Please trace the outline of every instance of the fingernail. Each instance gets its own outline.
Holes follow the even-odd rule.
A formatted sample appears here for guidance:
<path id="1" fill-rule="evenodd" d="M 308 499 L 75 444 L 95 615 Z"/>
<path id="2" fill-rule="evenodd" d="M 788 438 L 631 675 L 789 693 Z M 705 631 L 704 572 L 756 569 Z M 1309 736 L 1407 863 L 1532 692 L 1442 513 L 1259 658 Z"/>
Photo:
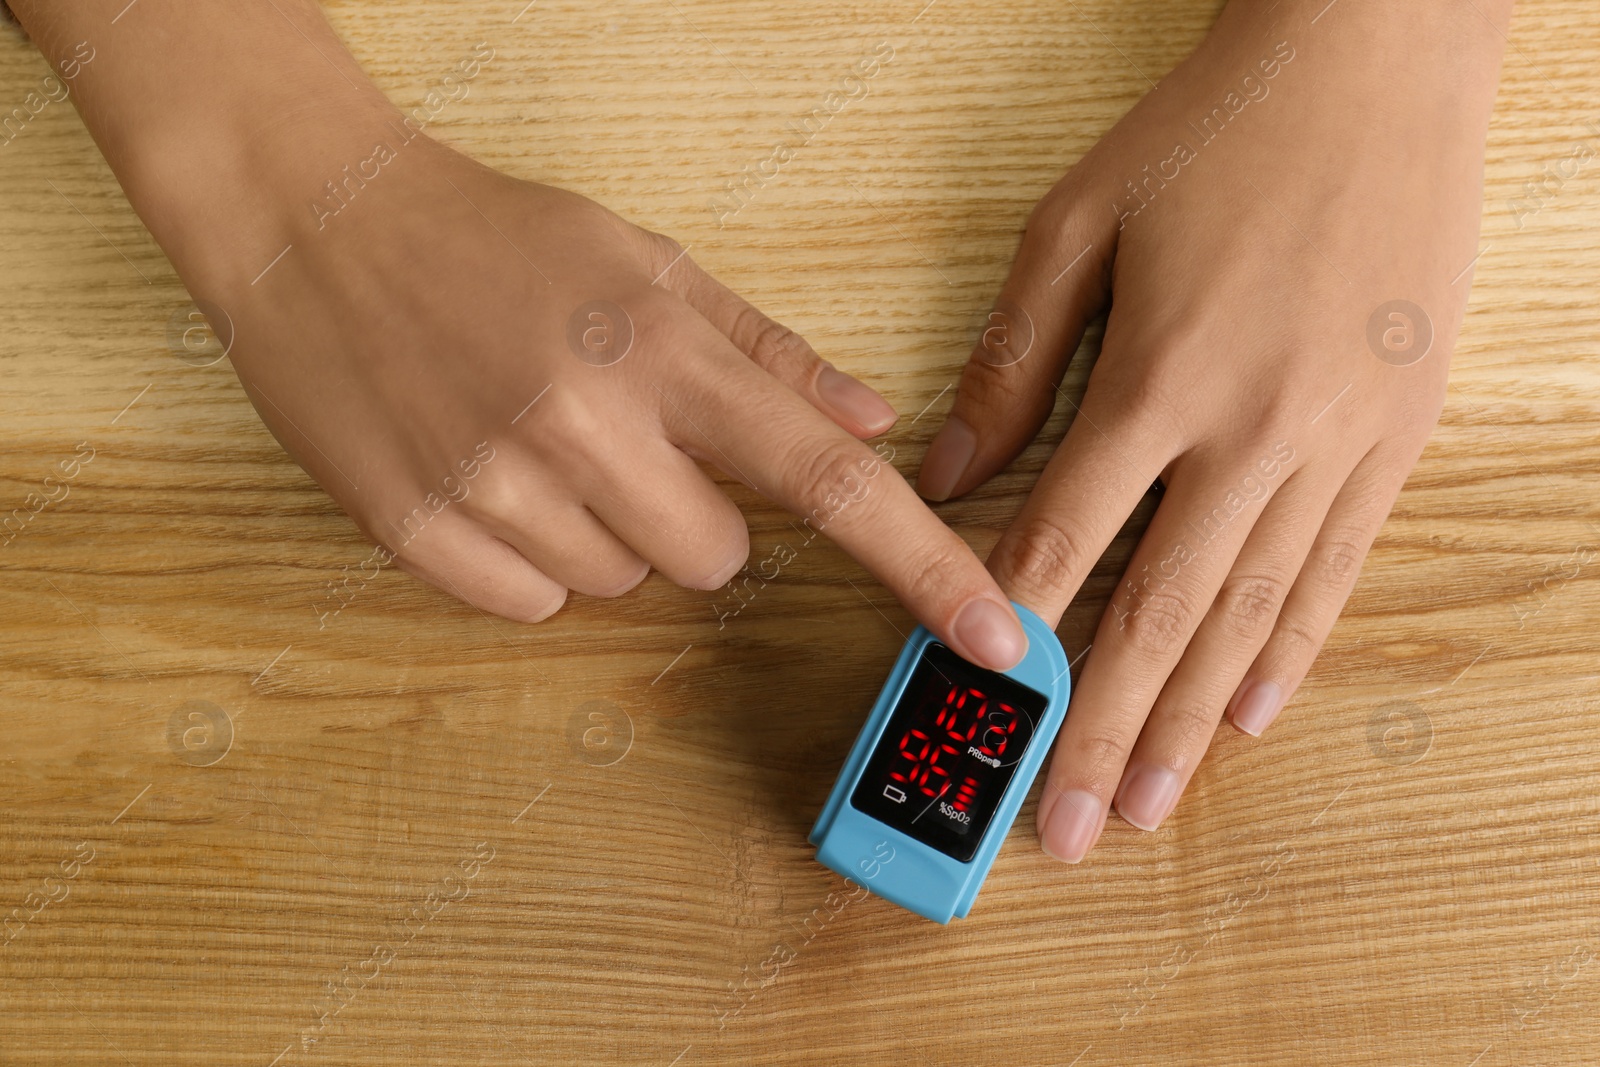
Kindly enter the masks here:
<path id="1" fill-rule="evenodd" d="M 1099 836 L 1104 819 L 1099 799 L 1093 794 L 1083 790 L 1062 791 L 1047 783 L 1045 796 L 1041 801 L 1040 840 L 1043 850 L 1057 860 L 1068 863 L 1079 863 L 1092 847 Z"/>
<path id="2" fill-rule="evenodd" d="M 1028 649 L 1028 639 L 1015 615 L 1007 608 L 992 600 L 978 599 L 970 602 L 959 611 L 952 625 L 952 630 L 974 661 L 993 670 L 1005 671 L 1019 663 Z"/>
<path id="3" fill-rule="evenodd" d="M 1259 736 L 1276 718 L 1282 707 L 1282 691 L 1276 683 L 1264 680 L 1247 680 L 1236 696 L 1230 720 L 1237 729 L 1252 736 Z"/>
<path id="4" fill-rule="evenodd" d="M 1168 768 L 1152 765 L 1146 765 L 1134 769 L 1120 792 L 1115 804 L 1117 810 L 1124 820 L 1143 830 L 1154 831 L 1170 812 L 1178 797 L 1180 782 L 1177 773 Z"/>
<path id="5" fill-rule="evenodd" d="M 941 501 L 948 499 L 973 459 L 977 445 L 976 433 L 959 418 L 951 416 L 945 423 L 933 441 L 923 461 L 919 475 L 918 488 L 922 496 L 930 500 Z"/>
<path id="6" fill-rule="evenodd" d="M 857 423 L 871 434 L 876 435 L 888 429 L 897 420 L 897 414 L 892 406 L 872 388 L 831 366 L 824 366 L 817 379 L 816 387 L 821 398 L 836 412 Z"/>

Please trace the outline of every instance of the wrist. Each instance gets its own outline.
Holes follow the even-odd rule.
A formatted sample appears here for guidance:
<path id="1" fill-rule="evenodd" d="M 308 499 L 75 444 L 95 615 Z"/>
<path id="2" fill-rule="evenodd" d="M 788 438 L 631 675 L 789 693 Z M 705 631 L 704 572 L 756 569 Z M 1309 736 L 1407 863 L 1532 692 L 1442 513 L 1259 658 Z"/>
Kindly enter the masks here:
<path id="1" fill-rule="evenodd" d="M 1302 50 L 1334 53 L 1346 64 L 1362 60 L 1391 79 L 1396 75 L 1427 73 L 1420 68 L 1432 63 L 1471 79 L 1497 81 L 1514 0 L 1472 0 L 1466 13 L 1456 3 L 1382 0 L 1229 0 L 1212 34 L 1236 35 L 1242 29 L 1289 38 Z"/>
<path id="2" fill-rule="evenodd" d="M 122 0 L 78 0 L 67 6 L 48 0 L 12 0 L 12 8 L 39 48 L 70 84 L 73 100 L 131 202 L 186 281 L 227 284 L 231 274 L 248 271 L 244 283 L 285 245 L 314 189 L 371 150 L 370 133 L 399 116 L 362 72 L 312 0 L 235 0 L 225 5 L 196 4 L 190 0 L 142 0 L 136 8 Z M 105 29 L 118 17 L 114 39 Z"/>
<path id="3" fill-rule="evenodd" d="M 1459 136 L 1477 142 L 1479 155 L 1497 90 L 1513 0 L 1473 0 L 1469 11 L 1439 2 L 1396 3 L 1391 0 L 1230 0 L 1196 55 L 1203 67 L 1250 73 L 1266 50 L 1293 55 L 1295 91 L 1304 94 L 1306 114 L 1318 114 L 1347 129 L 1357 149 L 1364 134 L 1390 129 L 1413 135 L 1424 128 L 1437 141 Z"/>
<path id="4" fill-rule="evenodd" d="M 317 202 L 340 203 L 327 195 L 330 187 L 349 189 L 378 141 L 398 142 L 397 130 L 423 141 L 414 129 L 402 125 L 402 115 L 374 90 L 374 98 L 333 110 L 314 100 L 277 99 L 266 110 L 203 123 L 175 122 L 130 144 L 112 163 L 132 204 L 185 280 L 233 288 L 250 282 L 261 268 L 289 243 L 299 242 L 318 227 Z"/>

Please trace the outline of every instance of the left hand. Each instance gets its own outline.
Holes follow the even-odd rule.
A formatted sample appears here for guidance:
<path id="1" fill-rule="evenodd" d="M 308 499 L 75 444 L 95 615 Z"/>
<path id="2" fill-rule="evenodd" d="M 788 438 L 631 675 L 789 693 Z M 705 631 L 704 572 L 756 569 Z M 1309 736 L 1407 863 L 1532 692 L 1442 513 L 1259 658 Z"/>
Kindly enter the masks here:
<path id="1" fill-rule="evenodd" d="M 1114 296 L 1102 352 L 1070 430 L 988 564 L 1004 590 L 1054 625 L 1105 548 L 1159 475 L 1167 490 L 1101 622 L 1058 742 L 1037 816 L 1043 847 L 1056 858 L 1076 863 L 1095 845 L 1113 803 L 1125 820 L 1149 831 L 1170 815 L 1226 711 L 1236 729 L 1258 736 L 1299 685 L 1352 589 L 1361 563 L 1439 415 L 1478 240 L 1484 142 L 1503 40 L 1486 20 L 1432 3 L 1233 0 L 1202 47 L 1149 94 L 1038 204 L 986 332 L 964 372 L 954 410 L 923 461 L 919 490 L 938 501 L 976 488 L 1018 455 L 1044 423 L 1086 322 Z M 1487 17 L 1508 21 L 1510 0 L 1496 0 Z"/>

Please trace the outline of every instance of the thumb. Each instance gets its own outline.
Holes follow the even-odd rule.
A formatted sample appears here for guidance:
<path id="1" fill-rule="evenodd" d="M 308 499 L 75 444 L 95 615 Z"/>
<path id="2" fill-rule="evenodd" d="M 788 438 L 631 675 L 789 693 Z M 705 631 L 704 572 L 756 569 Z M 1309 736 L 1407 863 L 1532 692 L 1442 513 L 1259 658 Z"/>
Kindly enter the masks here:
<path id="1" fill-rule="evenodd" d="M 1120 214 L 1088 189 L 1081 163 L 1041 200 L 1030 215 L 1017 257 L 963 372 L 952 411 L 924 457 L 917 488 L 925 498 L 938 501 L 966 493 L 990 478 L 1023 451 L 1050 415 L 1064 371 L 1081 340 L 1086 324 L 1106 305 L 1120 222 Z"/>

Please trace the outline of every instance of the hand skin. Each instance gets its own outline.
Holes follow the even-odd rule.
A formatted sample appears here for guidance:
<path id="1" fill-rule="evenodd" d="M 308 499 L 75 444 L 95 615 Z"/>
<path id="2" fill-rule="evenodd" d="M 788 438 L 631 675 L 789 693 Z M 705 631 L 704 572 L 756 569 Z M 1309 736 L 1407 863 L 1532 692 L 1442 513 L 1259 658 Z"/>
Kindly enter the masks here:
<path id="1" fill-rule="evenodd" d="M 1076 417 L 1020 514 L 988 559 L 1003 589 L 1053 624 L 1157 476 L 1166 491 L 1100 624 L 1056 746 L 1037 814 L 1042 848 L 1060 860 L 1079 862 L 1099 839 L 1112 803 L 1127 823 L 1153 830 L 1171 813 L 1226 712 L 1237 730 L 1259 736 L 1301 682 L 1347 598 L 1367 551 L 1438 418 L 1478 246 L 1484 147 L 1511 1 L 1232 0 L 1203 45 L 1118 123 L 1036 206 L 993 321 L 965 370 L 951 416 L 925 457 L 918 488 L 934 501 L 971 491 L 1011 461 L 1042 427 L 1087 320 L 1111 302 L 1102 350 Z M 1431 321 L 1432 344 L 1418 360 L 1425 323 L 1383 317 L 1371 348 L 1368 321 L 1389 300 L 1413 301 Z"/>
<path id="2" fill-rule="evenodd" d="M 286 450 L 407 570 L 489 612 L 532 622 L 556 612 L 569 591 L 613 597 L 637 585 L 652 567 L 688 588 L 717 589 L 745 564 L 749 535 L 739 512 L 695 462 L 704 459 L 823 528 L 961 655 L 1001 670 L 1022 658 L 1027 641 L 1007 600 L 974 554 L 861 439 L 886 431 L 896 414 L 877 393 L 821 361 L 810 347 L 701 271 L 672 240 L 635 227 L 584 197 L 493 172 L 419 132 L 368 82 L 311 0 L 144 0 L 130 8 L 124 0 L 16 0 L 14 11 L 56 67 L 84 40 L 96 54 L 74 79 L 75 101 L 133 203 L 197 300 L 221 308 L 233 325 L 232 362 L 254 406 Z M 611 304 L 597 318 L 579 310 L 596 300 Z"/>

